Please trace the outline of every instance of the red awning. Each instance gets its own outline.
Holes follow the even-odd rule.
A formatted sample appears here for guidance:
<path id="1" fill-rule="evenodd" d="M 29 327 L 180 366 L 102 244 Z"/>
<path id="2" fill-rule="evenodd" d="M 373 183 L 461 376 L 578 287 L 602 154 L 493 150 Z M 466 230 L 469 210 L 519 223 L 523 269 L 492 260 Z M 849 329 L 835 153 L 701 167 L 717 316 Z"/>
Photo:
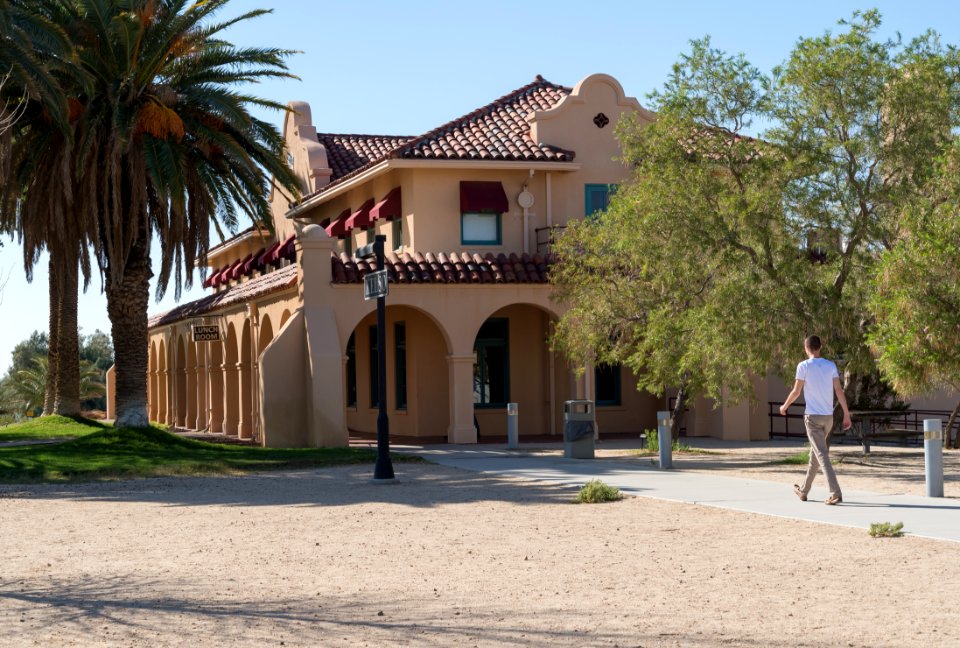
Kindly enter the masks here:
<path id="1" fill-rule="evenodd" d="M 346 231 L 345 228 L 347 219 L 349 218 L 351 212 L 349 208 L 347 208 L 332 221 L 326 228 L 328 235 L 332 238 L 336 237 L 338 238 L 344 236 Z"/>
<path id="2" fill-rule="evenodd" d="M 262 268 L 271 263 L 274 257 L 274 253 L 281 244 L 278 240 L 269 245 L 263 253 L 257 258 L 257 265 Z"/>
<path id="3" fill-rule="evenodd" d="M 285 243 L 279 248 L 277 252 L 278 257 L 292 261 L 296 260 L 296 235 L 291 235 Z"/>
<path id="4" fill-rule="evenodd" d="M 486 212 L 505 213 L 509 211 L 509 204 L 501 182 L 491 181 L 460 181 L 460 196 L 461 212 Z"/>
<path id="5" fill-rule="evenodd" d="M 389 192 L 386 197 L 375 205 L 370 211 L 370 221 L 374 222 L 380 219 L 391 221 L 401 216 L 401 187 L 396 187 Z"/>
<path id="6" fill-rule="evenodd" d="M 265 251 L 266 247 L 261 247 L 258 251 L 254 252 L 251 258 L 243 264 L 243 274 L 249 275 L 254 270 L 260 270 L 264 266 L 258 265 L 259 258 Z"/>
<path id="7" fill-rule="evenodd" d="M 369 228 L 372 224 L 370 217 L 370 211 L 374 205 L 374 199 L 369 199 L 355 212 L 347 219 L 345 229 L 349 231 L 355 228 L 365 229 Z"/>
<path id="8" fill-rule="evenodd" d="M 233 265 L 229 273 L 229 279 L 233 280 L 237 279 L 244 274 L 244 265 L 253 257 L 252 253 L 251 253 Z"/>
<path id="9" fill-rule="evenodd" d="M 292 234 L 277 246 L 267 260 L 268 263 L 276 266 L 283 257 L 283 252 L 287 246 L 291 244 L 295 239 L 295 234 Z"/>

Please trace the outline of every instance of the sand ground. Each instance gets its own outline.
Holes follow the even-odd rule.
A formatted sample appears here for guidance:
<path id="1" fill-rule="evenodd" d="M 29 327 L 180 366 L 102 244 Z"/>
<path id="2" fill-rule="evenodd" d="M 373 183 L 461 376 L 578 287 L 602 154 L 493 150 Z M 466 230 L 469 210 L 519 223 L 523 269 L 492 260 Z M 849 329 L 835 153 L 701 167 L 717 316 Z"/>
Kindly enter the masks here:
<path id="1" fill-rule="evenodd" d="M 960 595 L 960 545 L 917 538 L 870 539 L 864 531 L 640 498 L 602 505 L 572 505 L 570 488 L 481 475 L 434 465 L 398 465 L 398 484 L 371 484 L 369 466 L 214 478 L 162 479 L 60 486 L 0 486 L 0 541 L 4 551 L 0 581 L 0 646 L 646 646 L 954 646 L 960 644 L 960 618 L 952 612 Z"/>

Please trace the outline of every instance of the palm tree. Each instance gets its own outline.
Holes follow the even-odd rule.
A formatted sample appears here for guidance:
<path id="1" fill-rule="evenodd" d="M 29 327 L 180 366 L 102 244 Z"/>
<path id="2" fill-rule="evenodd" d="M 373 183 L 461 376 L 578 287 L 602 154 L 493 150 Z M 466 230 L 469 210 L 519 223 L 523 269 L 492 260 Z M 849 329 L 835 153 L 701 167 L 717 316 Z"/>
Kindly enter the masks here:
<path id="1" fill-rule="evenodd" d="M 172 278 L 178 296 L 182 285 L 190 286 L 191 274 L 182 272 L 205 258 L 211 223 L 235 229 L 239 209 L 259 221 L 270 222 L 271 214 L 266 190 L 269 176 L 293 195 L 299 195 L 299 186 L 286 161 L 283 140 L 276 128 L 250 115 L 251 106 L 282 110 L 284 106 L 242 92 L 237 87 L 267 77 L 290 77 L 283 59 L 292 52 L 280 49 L 238 48 L 220 38 L 223 29 L 268 12 L 257 10 L 224 22 L 211 22 L 229 0 L 59 0 L 64 13 L 59 23 L 65 26 L 88 81 L 69 94 L 74 138 L 71 175 L 77 182 L 73 189 L 72 208 L 83 239 L 90 241 L 104 278 L 115 349 L 117 426 L 145 426 L 148 358 L 147 313 L 151 269 L 150 246 L 153 235 L 158 236 L 163 250 L 157 294 L 162 295 Z"/>
<path id="2" fill-rule="evenodd" d="M 43 405 L 45 399 L 48 367 L 47 358 L 41 357 L 33 359 L 33 367 L 19 370 L 7 386 L 11 393 L 11 399 L 21 412 L 40 409 Z M 86 401 L 105 395 L 105 386 L 102 380 L 102 372 L 91 362 L 85 360 L 80 363 L 79 377 L 79 392 L 81 400 Z"/>
<path id="3" fill-rule="evenodd" d="M 77 267 L 83 241 L 68 215 L 70 199 L 68 178 L 70 138 L 65 96 L 58 80 L 69 79 L 74 83 L 84 75 L 70 64 L 68 38 L 58 23 L 58 3 L 47 0 L 0 0 L 0 70 L 7 70 L 0 83 L 0 224 L 0 229 L 17 235 L 23 245 L 25 271 L 29 279 L 41 251 L 45 248 L 50 251 L 50 339 L 45 404 L 46 413 L 79 414 L 79 350 L 77 334 Z M 85 279 L 90 280 L 88 262 L 84 268 Z"/>

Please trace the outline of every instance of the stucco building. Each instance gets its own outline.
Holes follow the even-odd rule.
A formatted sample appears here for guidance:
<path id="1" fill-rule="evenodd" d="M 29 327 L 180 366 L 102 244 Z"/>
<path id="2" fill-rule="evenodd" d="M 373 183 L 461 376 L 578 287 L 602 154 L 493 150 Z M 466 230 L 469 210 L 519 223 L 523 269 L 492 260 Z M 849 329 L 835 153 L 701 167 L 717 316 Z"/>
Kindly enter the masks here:
<path id="1" fill-rule="evenodd" d="M 619 367 L 587 367 L 580 375 L 547 345 L 551 325 L 565 308 L 552 300 L 548 279 L 551 238 L 568 223 L 606 207 L 610 192 L 628 176 L 613 129 L 624 113 L 635 113 L 642 122 L 654 118 L 611 77 L 597 73 L 568 88 L 540 78 L 490 103 L 418 137 L 319 133 L 308 104 L 292 103 L 283 128 L 292 163 L 303 185 L 304 198 L 295 206 L 279 191 L 273 191 L 274 233 L 251 227 L 209 253 L 208 296 L 150 319 L 149 415 L 154 421 L 248 437 L 272 446 L 342 445 L 350 434 L 375 432 L 377 399 L 375 301 L 363 301 L 361 282 L 370 265 L 352 259 L 352 252 L 378 234 L 387 236 L 390 293 L 387 303 L 387 392 L 391 435 L 464 443 L 505 435 L 507 401 L 520 404 L 520 436 L 561 434 L 563 401 L 582 397 L 596 400 L 600 433 L 636 433 L 655 426 L 655 412 L 668 404 L 636 389 L 635 378 Z M 769 424 L 763 397 L 758 404 L 716 409 L 701 403 L 696 407 L 687 432 L 745 439 L 766 438 Z M 194 341 L 190 332 L 195 324 L 217 327 L 219 341 Z M 781 389 L 758 382 L 758 390 Z"/>

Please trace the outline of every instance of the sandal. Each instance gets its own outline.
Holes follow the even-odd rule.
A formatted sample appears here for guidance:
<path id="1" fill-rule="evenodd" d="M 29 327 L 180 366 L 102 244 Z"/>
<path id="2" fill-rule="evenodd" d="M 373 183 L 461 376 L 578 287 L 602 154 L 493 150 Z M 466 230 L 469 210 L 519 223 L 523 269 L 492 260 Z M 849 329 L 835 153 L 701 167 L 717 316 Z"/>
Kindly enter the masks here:
<path id="1" fill-rule="evenodd" d="M 842 497 L 838 495 L 832 495 L 823 502 L 827 505 L 835 505 L 842 502 Z"/>
<path id="2" fill-rule="evenodd" d="M 798 485 L 794 484 L 793 488 L 794 492 L 801 501 L 807 501 L 807 496 L 801 489 Z"/>

